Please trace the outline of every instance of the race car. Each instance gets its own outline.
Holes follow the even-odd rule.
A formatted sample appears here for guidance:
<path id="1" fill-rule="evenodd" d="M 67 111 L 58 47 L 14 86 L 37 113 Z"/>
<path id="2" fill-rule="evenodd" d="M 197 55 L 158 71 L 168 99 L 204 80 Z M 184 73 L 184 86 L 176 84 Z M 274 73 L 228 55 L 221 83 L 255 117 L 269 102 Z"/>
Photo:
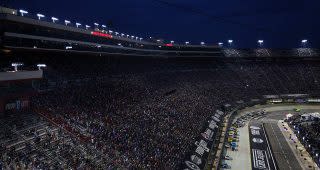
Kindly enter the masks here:
<path id="1" fill-rule="evenodd" d="M 301 110 L 301 108 L 294 108 L 295 113 L 296 112 L 300 112 Z"/>

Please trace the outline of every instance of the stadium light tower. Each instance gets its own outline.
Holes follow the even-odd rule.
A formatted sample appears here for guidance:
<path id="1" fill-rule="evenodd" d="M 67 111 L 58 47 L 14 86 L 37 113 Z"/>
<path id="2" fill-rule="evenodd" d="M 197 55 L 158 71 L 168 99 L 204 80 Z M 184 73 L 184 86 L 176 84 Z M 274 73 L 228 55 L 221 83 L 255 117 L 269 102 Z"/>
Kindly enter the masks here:
<path id="1" fill-rule="evenodd" d="M 231 46 L 233 42 L 233 40 L 228 40 L 229 45 Z"/>
<path id="2" fill-rule="evenodd" d="M 135 38 L 133 37 L 135 36 L 131 36 L 131 39 Z"/>
<path id="3" fill-rule="evenodd" d="M 56 23 L 54 22 L 59 20 L 59 19 L 55 17 L 51 17 L 53 23 Z"/>
<path id="4" fill-rule="evenodd" d="M 76 23 L 76 26 L 77 28 L 82 25 L 80 23 Z"/>
<path id="5" fill-rule="evenodd" d="M 123 33 L 121 33 L 121 37 L 122 37 L 126 34 Z"/>
<path id="6" fill-rule="evenodd" d="M 114 32 L 111 30 L 109 30 L 109 33 L 112 34 Z"/>
<path id="7" fill-rule="evenodd" d="M 25 65 L 22 63 L 12 63 L 11 66 L 14 67 L 14 71 L 18 71 L 18 67 L 21 66 Z"/>
<path id="8" fill-rule="evenodd" d="M 92 26 L 86 25 L 85 26 L 86 30 L 87 29 L 91 27 Z"/>
<path id="9" fill-rule="evenodd" d="M 21 14 L 21 16 L 24 16 L 24 14 L 28 14 L 28 11 L 20 9 L 19 11 Z"/>
<path id="10" fill-rule="evenodd" d="M 259 40 L 257 41 L 260 46 L 262 46 L 264 42 L 264 40 Z"/>
<path id="11" fill-rule="evenodd" d="M 37 64 L 38 69 L 41 70 L 41 68 L 47 67 L 46 64 Z"/>
<path id="12" fill-rule="evenodd" d="M 64 21 L 66 26 L 71 23 L 69 20 L 66 20 Z"/>
<path id="13" fill-rule="evenodd" d="M 39 14 L 37 14 L 38 20 L 41 20 L 41 18 L 46 17 L 42 14 L 37 13 Z"/>
<path id="14" fill-rule="evenodd" d="M 94 24 L 97 28 L 99 25 L 98 23 L 94 23 Z"/>
<path id="15" fill-rule="evenodd" d="M 303 39 L 301 42 L 303 47 L 305 47 L 308 41 L 307 39 Z"/>
<path id="16" fill-rule="evenodd" d="M 140 40 L 141 42 L 143 38 L 139 38 Z"/>
<path id="17" fill-rule="evenodd" d="M 223 46 L 223 43 L 221 42 L 218 43 L 219 46 Z"/>
<path id="18" fill-rule="evenodd" d="M 131 35 L 126 35 L 127 38 L 131 37 L 129 36 Z"/>
<path id="19" fill-rule="evenodd" d="M 205 45 L 205 42 L 203 42 L 199 43 L 203 46 Z"/>
<path id="20" fill-rule="evenodd" d="M 187 41 L 186 40 L 185 45 L 189 45 L 189 43 L 191 42 Z"/>
<path id="21" fill-rule="evenodd" d="M 103 28 L 106 28 L 106 25 L 102 25 Z"/>
<path id="22" fill-rule="evenodd" d="M 174 42 L 175 41 L 171 40 L 170 43 L 173 44 Z"/>
<path id="23" fill-rule="evenodd" d="M 116 37 L 119 33 L 117 32 L 115 32 Z"/>

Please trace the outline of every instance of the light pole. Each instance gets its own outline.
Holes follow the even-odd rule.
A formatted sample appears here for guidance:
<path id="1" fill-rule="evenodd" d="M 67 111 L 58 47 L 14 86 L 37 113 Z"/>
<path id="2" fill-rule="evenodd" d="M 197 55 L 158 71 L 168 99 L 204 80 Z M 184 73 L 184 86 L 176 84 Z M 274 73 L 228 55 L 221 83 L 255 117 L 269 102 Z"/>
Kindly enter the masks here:
<path id="1" fill-rule="evenodd" d="M 231 46 L 233 42 L 233 40 L 228 40 L 229 45 Z"/>
<path id="2" fill-rule="evenodd" d="M 53 23 L 56 23 L 54 22 L 59 20 L 59 19 L 55 17 L 51 17 Z"/>
<path id="3" fill-rule="evenodd" d="M 71 23 L 69 20 L 66 20 L 64 21 L 66 26 Z"/>
<path id="4" fill-rule="evenodd" d="M 190 45 L 188 44 L 191 42 L 187 41 L 185 43 L 186 45 Z"/>
<path id="5" fill-rule="evenodd" d="M 174 42 L 175 41 L 171 40 L 170 43 L 173 44 Z"/>
<path id="6" fill-rule="evenodd" d="M 47 67 L 46 64 L 37 64 L 38 69 L 41 70 L 41 68 Z"/>
<path id="7" fill-rule="evenodd" d="M 28 11 L 20 9 L 19 11 L 21 14 L 21 16 L 24 16 L 24 14 L 28 14 Z"/>
<path id="8" fill-rule="evenodd" d="M 264 41 L 265 40 L 259 40 L 257 41 L 260 47 L 263 45 Z"/>
<path id="9" fill-rule="evenodd" d="M 25 65 L 22 63 L 12 63 L 11 66 L 14 67 L 14 71 L 18 71 L 18 67 L 21 66 Z"/>
<path id="10" fill-rule="evenodd" d="M 306 47 L 306 45 L 308 41 L 307 39 L 303 39 L 301 42 L 303 47 Z"/>
<path id="11" fill-rule="evenodd" d="M 91 27 L 92 26 L 86 25 L 85 26 L 86 30 L 87 29 Z"/>
<path id="12" fill-rule="evenodd" d="M 94 23 L 95 27 L 98 27 L 100 25 L 98 23 Z"/>
<path id="13" fill-rule="evenodd" d="M 218 43 L 219 46 L 223 46 L 223 43 L 221 42 Z"/>
<path id="14" fill-rule="evenodd" d="M 203 46 L 205 45 L 205 42 L 203 42 L 199 43 Z"/>
<path id="15" fill-rule="evenodd" d="M 46 17 L 42 14 L 37 14 L 38 20 L 41 20 L 41 18 Z"/>
<path id="16" fill-rule="evenodd" d="M 82 25 L 80 23 L 76 23 L 76 26 L 77 28 Z"/>

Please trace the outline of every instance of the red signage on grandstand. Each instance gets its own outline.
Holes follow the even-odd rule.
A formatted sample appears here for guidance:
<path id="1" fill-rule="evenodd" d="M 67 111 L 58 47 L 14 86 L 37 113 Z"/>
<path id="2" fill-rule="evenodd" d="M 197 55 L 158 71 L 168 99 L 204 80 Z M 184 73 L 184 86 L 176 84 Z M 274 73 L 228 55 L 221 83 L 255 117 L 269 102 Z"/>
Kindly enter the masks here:
<path id="1" fill-rule="evenodd" d="M 171 43 L 167 43 L 169 44 L 165 44 L 165 46 L 172 47 L 174 45 Z"/>
<path id="2" fill-rule="evenodd" d="M 93 35 L 103 37 L 109 38 L 113 38 L 112 35 L 108 34 L 95 31 L 90 33 Z"/>

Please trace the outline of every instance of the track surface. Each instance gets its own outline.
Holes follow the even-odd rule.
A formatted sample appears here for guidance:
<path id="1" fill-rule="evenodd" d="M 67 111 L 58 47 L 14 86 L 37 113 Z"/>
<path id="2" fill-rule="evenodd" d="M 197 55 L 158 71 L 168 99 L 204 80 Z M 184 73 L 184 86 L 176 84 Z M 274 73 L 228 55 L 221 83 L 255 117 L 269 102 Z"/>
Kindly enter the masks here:
<path id="1" fill-rule="evenodd" d="M 275 111 L 268 114 L 257 119 L 252 119 L 250 123 L 250 127 L 257 127 L 261 129 L 259 131 L 260 135 L 253 135 L 252 131 L 249 127 L 250 134 L 251 150 L 252 165 L 253 169 L 267 169 L 274 170 L 272 169 L 289 170 L 299 170 L 304 169 L 300 165 L 298 161 L 282 133 L 278 125 L 278 121 L 284 118 L 285 111 Z M 260 143 L 256 138 L 260 138 L 261 139 Z"/>

